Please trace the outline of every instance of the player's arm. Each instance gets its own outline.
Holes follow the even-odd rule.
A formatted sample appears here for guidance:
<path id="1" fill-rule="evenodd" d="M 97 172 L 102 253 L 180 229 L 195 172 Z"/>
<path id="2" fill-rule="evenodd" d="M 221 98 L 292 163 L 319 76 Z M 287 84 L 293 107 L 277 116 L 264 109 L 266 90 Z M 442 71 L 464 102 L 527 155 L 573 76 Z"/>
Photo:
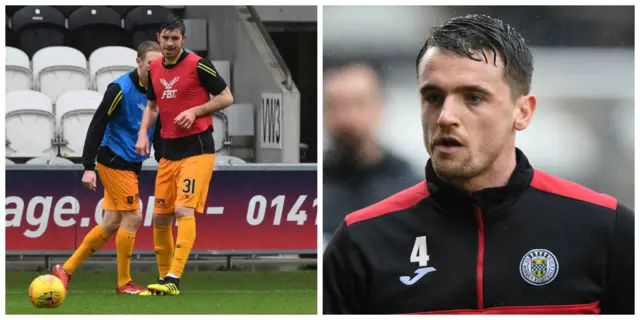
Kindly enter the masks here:
<path id="1" fill-rule="evenodd" d="M 152 81 L 151 70 L 148 71 L 147 106 L 143 112 L 139 134 L 143 134 L 146 136 L 148 132 L 151 128 L 153 124 L 157 120 L 158 116 L 158 112 L 157 101 Z"/>
<path id="2" fill-rule="evenodd" d="M 612 239 L 611 250 L 607 258 L 606 274 L 605 285 L 606 283 L 605 296 L 602 300 L 601 309 L 602 314 L 634 314 L 634 237 L 634 212 L 619 203 L 616 213 L 616 219 Z"/>
<path id="3" fill-rule="evenodd" d="M 142 116 L 140 128 L 138 133 L 138 137 L 135 148 L 137 153 L 141 155 L 148 155 L 150 151 L 150 143 L 148 135 L 148 132 L 151 128 L 158 118 L 158 108 L 152 80 L 151 71 L 150 69 L 147 76 L 148 77 L 147 98 L 147 105 L 144 111 Z"/>
<path id="4" fill-rule="evenodd" d="M 362 297 L 366 296 L 367 285 L 365 281 L 367 272 L 366 266 L 360 250 L 353 242 L 344 221 L 337 230 L 328 244 L 323 255 L 323 314 L 358 314 L 367 313 L 363 309 Z"/>
<path id="5" fill-rule="evenodd" d="M 164 141 L 161 136 L 161 122 L 158 118 L 156 121 L 156 125 L 154 133 L 153 142 L 154 153 L 154 157 L 157 162 L 160 162 L 161 159 L 163 154 L 164 148 Z"/>
<path id="6" fill-rule="evenodd" d="M 195 107 L 196 117 L 208 115 L 221 110 L 229 106 L 233 103 L 233 97 L 225 81 L 220 75 L 211 62 L 207 59 L 201 58 L 197 64 L 197 75 L 202 85 L 208 93 L 215 96 L 205 104 Z"/>
<path id="7" fill-rule="evenodd" d="M 95 170 L 95 160 L 106 129 L 107 125 L 119 109 L 122 99 L 122 92 L 120 86 L 117 84 L 110 84 L 105 91 L 103 98 L 94 115 L 87 132 L 83 149 L 82 163 L 86 171 L 87 170 Z"/>

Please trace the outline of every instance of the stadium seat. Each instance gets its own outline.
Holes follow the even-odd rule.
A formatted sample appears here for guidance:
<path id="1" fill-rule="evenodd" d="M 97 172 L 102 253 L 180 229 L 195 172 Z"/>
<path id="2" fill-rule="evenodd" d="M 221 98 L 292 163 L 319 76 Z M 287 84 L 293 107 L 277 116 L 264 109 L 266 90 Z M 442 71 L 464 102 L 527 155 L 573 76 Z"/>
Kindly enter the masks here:
<path id="1" fill-rule="evenodd" d="M 52 6 L 55 8 L 60 11 L 63 15 L 64 17 L 69 18 L 73 12 L 82 7 L 80 6 L 72 6 L 64 5 L 62 6 Z"/>
<path id="2" fill-rule="evenodd" d="M 157 34 L 162 21 L 166 16 L 171 15 L 171 11 L 165 7 L 157 6 L 140 6 L 128 12 L 125 18 L 125 28 L 131 36 L 130 41 L 131 48 L 137 48 L 140 43 L 147 40 L 157 41 Z"/>
<path id="3" fill-rule="evenodd" d="M 116 12 L 117 12 L 119 16 L 123 19 L 124 19 L 129 12 L 135 8 L 137 7 L 135 6 L 121 6 L 117 5 L 115 6 L 108 6 L 112 9 Z"/>
<path id="4" fill-rule="evenodd" d="M 10 159 L 6 158 L 5 159 L 5 165 L 15 165 L 15 162 Z"/>
<path id="5" fill-rule="evenodd" d="M 6 47 L 6 83 L 5 87 L 7 92 L 23 90 L 30 90 L 32 87 L 32 76 L 29 58 L 23 51 L 12 47 Z"/>
<path id="6" fill-rule="evenodd" d="M 55 121 L 51 100 L 45 95 L 37 91 L 25 90 L 23 91 L 15 91 L 7 93 L 5 110 L 6 114 L 5 125 L 6 123 L 6 156 L 13 157 L 35 157 L 47 155 L 54 156 L 58 155 L 57 148 L 52 145 L 52 141 L 54 137 Z"/>
<path id="7" fill-rule="evenodd" d="M 5 42 L 5 46 L 10 47 L 17 47 L 19 46 L 19 42 L 16 33 L 15 33 L 10 25 L 10 20 L 9 16 L 6 16 L 6 29 L 5 36 L 6 34 Z"/>
<path id="8" fill-rule="evenodd" d="M 38 51 L 43 48 L 54 46 L 60 46 L 64 45 L 67 30 L 65 24 L 65 19 L 62 13 L 58 10 L 52 7 L 42 6 L 29 6 L 21 9 L 12 16 L 12 28 L 17 35 L 19 45 L 17 47 L 21 49 L 31 58 Z"/>
<path id="9" fill-rule="evenodd" d="M 70 16 L 68 22 L 68 26 L 69 32 L 67 38 L 67 45 L 80 50 L 87 58 L 96 50 L 102 47 L 111 46 L 124 46 L 128 45 L 126 32 L 122 27 L 121 18 L 118 14 L 110 8 L 102 6 L 82 7 L 74 11 Z"/>
<path id="10" fill-rule="evenodd" d="M 6 7 L 5 5 L 6 16 L 7 14 L 10 18 L 11 17 L 17 12 L 26 6 L 11 6 L 7 5 Z"/>
<path id="11" fill-rule="evenodd" d="M 43 166 L 41 165 L 54 166 L 67 166 L 74 165 L 74 164 L 71 160 L 59 157 L 53 156 L 40 156 L 42 157 L 38 157 L 30 159 L 26 162 L 25 161 L 25 165 L 36 165 Z"/>
<path id="12" fill-rule="evenodd" d="M 125 47 L 103 47 L 93 52 L 89 58 L 89 69 L 91 74 L 92 86 L 95 90 L 101 94 L 104 94 L 108 85 L 114 80 L 123 74 L 137 67 L 136 61 L 137 52 L 131 48 Z"/>
<path id="13" fill-rule="evenodd" d="M 229 90 L 232 90 L 231 71 L 230 61 L 212 61 L 212 63 L 217 71 L 218 71 L 218 73 L 226 83 Z"/>
<path id="14" fill-rule="evenodd" d="M 87 90 L 89 87 L 89 73 L 85 56 L 79 50 L 69 47 L 60 46 L 45 48 L 37 52 L 33 57 L 32 61 L 33 65 L 34 87 L 49 97 L 52 101 L 56 101 L 60 95 L 68 91 L 81 90 Z"/>
<path id="15" fill-rule="evenodd" d="M 227 143 L 229 139 L 228 132 L 228 126 L 227 128 L 228 120 L 226 114 L 222 112 L 217 112 L 212 115 L 213 119 L 213 123 L 214 129 L 213 135 L 216 152 L 220 151 L 227 146 L 226 142 Z"/>
<path id="16" fill-rule="evenodd" d="M 93 116 L 99 105 L 102 99 L 102 95 L 94 91 L 84 90 L 65 92 L 58 99 L 56 103 L 56 131 L 62 141 L 66 141 L 66 145 L 60 146 L 60 155 L 64 157 L 82 157 L 83 148 L 88 128 Z"/>

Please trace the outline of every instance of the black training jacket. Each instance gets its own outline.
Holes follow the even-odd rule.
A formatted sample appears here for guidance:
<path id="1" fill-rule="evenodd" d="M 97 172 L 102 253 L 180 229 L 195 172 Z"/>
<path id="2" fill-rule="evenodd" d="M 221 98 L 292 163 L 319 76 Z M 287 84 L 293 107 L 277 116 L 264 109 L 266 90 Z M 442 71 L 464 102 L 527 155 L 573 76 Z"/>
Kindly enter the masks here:
<path id="1" fill-rule="evenodd" d="M 579 185 L 533 169 L 522 152 L 516 149 L 517 166 L 507 185 L 470 194 L 446 185 L 436 175 L 429 161 L 426 167 L 426 180 L 378 203 L 348 215 L 327 246 L 323 258 L 323 308 L 325 314 L 479 313 L 484 314 L 634 314 L 634 213 L 609 195 L 600 194 Z"/>

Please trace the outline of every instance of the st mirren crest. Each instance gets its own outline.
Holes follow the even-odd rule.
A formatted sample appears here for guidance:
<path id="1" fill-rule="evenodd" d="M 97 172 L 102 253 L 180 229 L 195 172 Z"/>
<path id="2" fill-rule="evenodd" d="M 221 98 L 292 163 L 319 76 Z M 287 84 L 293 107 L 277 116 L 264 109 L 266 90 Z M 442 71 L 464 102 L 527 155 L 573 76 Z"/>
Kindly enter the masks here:
<path id="1" fill-rule="evenodd" d="M 532 249 L 522 259 L 520 265 L 520 274 L 527 283 L 537 286 L 545 285 L 553 281 L 557 275 L 559 267 L 557 259 L 553 253 L 545 249 Z"/>
<path id="2" fill-rule="evenodd" d="M 176 98 L 176 95 L 177 89 L 173 89 L 174 84 L 181 78 L 177 77 L 175 77 L 170 81 L 172 82 L 168 82 L 163 78 L 161 78 L 160 81 L 163 85 L 165 89 L 161 98 L 162 99 L 171 99 Z"/>

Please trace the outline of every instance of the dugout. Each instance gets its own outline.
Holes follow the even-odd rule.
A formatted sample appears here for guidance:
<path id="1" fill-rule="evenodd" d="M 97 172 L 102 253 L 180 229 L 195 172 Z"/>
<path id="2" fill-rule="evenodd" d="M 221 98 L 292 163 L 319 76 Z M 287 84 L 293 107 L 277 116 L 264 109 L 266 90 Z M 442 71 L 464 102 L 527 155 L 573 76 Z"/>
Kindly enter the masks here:
<path id="1" fill-rule="evenodd" d="M 94 51 L 102 47 L 111 46 L 128 46 L 127 38 L 127 34 L 121 23 L 121 17 L 117 12 L 110 8 L 102 6 L 93 6 L 89 7 L 82 7 L 72 12 L 69 17 L 68 24 L 68 30 L 67 45 L 79 49 L 87 58 Z"/>
<path id="2" fill-rule="evenodd" d="M 16 35 L 18 47 L 22 48 L 25 53 L 31 58 L 39 50 L 46 47 L 57 46 L 63 46 L 65 43 L 65 39 L 67 31 L 63 14 L 58 10 L 52 7 L 44 6 L 29 6 L 19 10 L 12 16 L 12 28 Z"/>

